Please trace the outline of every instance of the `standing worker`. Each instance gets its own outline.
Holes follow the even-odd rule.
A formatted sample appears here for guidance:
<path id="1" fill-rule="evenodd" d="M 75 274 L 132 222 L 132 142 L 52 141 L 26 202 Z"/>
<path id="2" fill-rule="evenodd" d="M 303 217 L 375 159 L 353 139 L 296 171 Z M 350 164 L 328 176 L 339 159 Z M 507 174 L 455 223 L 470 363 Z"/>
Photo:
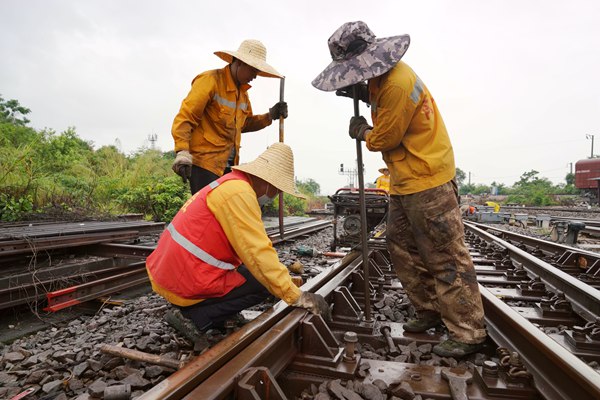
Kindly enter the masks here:
<path id="1" fill-rule="evenodd" d="M 281 78 L 283 76 L 266 62 L 266 48 L 259 40 L 244 40 L 237 51 L 218 51 L 214 53 L 229 64 L 221 69 L 207 71 L 193 78 L 191 91 L 183 101 L 180 109 L 173 122 L 172 130 L 175 146 L 176 157 L 172 167 L 175 173 L 181 176 L 184 182 L 190 180 L 191 193 L 194 194 L 209 183 L 230 171 L 230 166 L 239 164 L 239 151 L 242 133 L 256 131 L 271 125 L 272 121 L 288 115 L 287 104 L 283 102 L 278 102 L 264 114 L 254 116 L 247 91 L 251 87 L 248 83 L 258 76 Z"/>
<path id="2" fill-rule="evenodd" d="M 359 99 L 371 105 L 372 128 L 363 116 L 351 118 L 349 132 L 352 138 L 365 141 L 369 151 L 380 151 L 390 171 L 390 207 L 387 226 L 387 244 L 395 270 L 417 313 L 417 317 L 404 324 L 405 332 L 422 332 L 445 323 L 451 337 L 433 347 L 433 351 L 440 356 L 461 357 L 480 350 L 486 337 L 483 307 L 473 263 L 464 241 L 464 230 L 458 205 L 458 191 L 454 179 L 456 173 L 452 148 L 447 131 L 437 107 L 428 89 L 410 67 L 400 60 L 408 48 L 410 40 L 408 35 L 378 39 L 363 21 L 344 23 L 329 39 L 328 44 L 333 61 L 312 83 L 316 88 L 327 91 L 337 90 L 338 95 L 352 97 L 356 89 Z"/>
<path id="3" fill-rule="evenodd" d="M 376 183 L 376 188 L 378 189 L 382 189 L 389 193 L 390 185 L 390 173 L 388 168 L 386 167 L 385 167 L 378 170 L 382 175 L 377 178 Z"/>
<path id="4" fill-rule="evenodd" d="M 303 198 L 297 191 L 294 180 L 293 154 L 289 146 L 276 142 L 252 162 L 232 167 L 233 171 L 223 176 L 205 187 L 189 199 L 182 207 L 162 235 L 155 250 L 148 256 L 146 264 L 153 290 L 180 309 L 182 314 L 193 321 L 199 331 L 223 327 L 225 321 L 237 313 L 266 299 L 270 293 L 293 306 L 305 308 L 312 312 L 328 316 L 329 308 L 322 296 L 300 290 L 293 282 L 286 267 L 281 264 L 262 223 L 260 206 L 271 200 L 281 191 Z"/>

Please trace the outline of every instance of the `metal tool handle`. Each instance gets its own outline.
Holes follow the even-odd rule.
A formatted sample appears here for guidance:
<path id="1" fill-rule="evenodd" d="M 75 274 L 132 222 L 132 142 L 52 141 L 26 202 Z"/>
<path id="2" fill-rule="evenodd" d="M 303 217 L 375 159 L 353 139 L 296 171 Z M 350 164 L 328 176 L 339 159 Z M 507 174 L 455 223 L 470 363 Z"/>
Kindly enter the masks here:
<path id="1" fill-rule="evenodd" d="M 356 138 L 356 147 L 358 170 L 359 198 L 361 225 L 361 241 L 362 259 L 365 288 L 365 320 L 369 323 L 371 320 L 370 292 L 369 271 L 370 265 L 369 258 L 367 227 L 366 204 L 365 194 L 362 151 L 362 145 L 360 140 Z M 356 84 L 353 88 L 354 116 L 359 117 L 359 98 L 358 87 Z"/>
<path id="2" fill-rule="evenodd" d="M 284 117 L 280 115 L 279 120 L 279 142 L 283 143 L 284 141 Z M 285 77 L 280 78 L 280 99 L 279 97 L 280 102 L 284 102 L 284 95 Z"/>
<path id="3" fill-rule="evenodd" d="M 279 206 L 279 231 L 281 240 L 284 240 L 284 195 L 282 191 L 278 196 Z M 282 143 L 284 142 L 284 117 L 280 115 L 279 120 L 279 142 Z M 284 102 L 284 95 L 285 77 L 280 78 L 280 96 L 279 98 L 280 102 Z"/>

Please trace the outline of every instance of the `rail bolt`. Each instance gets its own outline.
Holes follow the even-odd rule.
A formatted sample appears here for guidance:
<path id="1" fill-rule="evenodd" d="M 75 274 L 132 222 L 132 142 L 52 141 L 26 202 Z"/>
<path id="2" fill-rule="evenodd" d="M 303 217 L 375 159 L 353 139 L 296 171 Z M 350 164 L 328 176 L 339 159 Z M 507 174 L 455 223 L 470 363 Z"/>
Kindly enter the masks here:
<path id="1" fill-rule="evenodd" d="M 498 364 L 493 361 L 487 360 L 483 362 L 483 367 L 482 371 L 484 376 L 493 377 L 498 377 Z"/>
<path id="2" fill-rule="evenodd" d="M 357 333 L 350 331 L 344 333 L 343 339 L 345 346 L 344 361 L 351 362 L 356 359 L 355 352 L 355 345 L 358 341 Z"/>

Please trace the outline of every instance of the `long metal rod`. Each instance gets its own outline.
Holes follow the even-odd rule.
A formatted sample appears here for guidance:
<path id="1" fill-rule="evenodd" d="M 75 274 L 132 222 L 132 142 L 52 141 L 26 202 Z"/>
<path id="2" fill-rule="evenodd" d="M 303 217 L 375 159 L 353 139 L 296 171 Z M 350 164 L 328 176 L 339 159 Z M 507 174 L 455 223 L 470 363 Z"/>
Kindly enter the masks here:
<path id="1" fill-rule="evenodd" d="M 365 321 L 371 321 L 370 292 L 369 269 L 370 265 L 369 258 L 367 228 L 366 205 L 364 183 L 362 149 L 362 145 L 360 140 L 356 138 L 356 146 L 358 175 L 359 195 L 361 226 L 361 244 L 363 268 L 365 287 L 364 291 L 365 295 Z M 354 113 L 355 118 L 359 116 L 358 89 L 354 86 L 353 91 Z"/>
<path id="2" fill-rule="evenodd" d="M 278 196 L 279 206 L 279 227 L 280 239 L 284 241 L 284 195 L 282 191 Z M 279 122 L 279 142 L 282 143 L 284 142 L 284 117 L 280 115 Z M 284 102 L 284 95 L 285 77 L 282 77 L 280 81 L 280 102 Z"/>

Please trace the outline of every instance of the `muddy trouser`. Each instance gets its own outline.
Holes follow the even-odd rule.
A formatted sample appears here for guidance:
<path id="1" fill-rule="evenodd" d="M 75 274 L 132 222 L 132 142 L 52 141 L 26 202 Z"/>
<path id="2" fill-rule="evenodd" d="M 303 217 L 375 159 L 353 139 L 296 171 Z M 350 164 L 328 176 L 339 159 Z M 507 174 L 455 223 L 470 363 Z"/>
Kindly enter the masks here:
<path id="1" fill-rule="evenodd" d="M 404 195 L 391 195 L 387 229 L 387 244 L 394 268 L 410 300 L 419 314 L 440 314 L 453 339 L 460 342 L 472 344 L 481 342 L 486 338 L 483 307 L 473 263 L 464 241 L 464 229 L 457 201 L 456 185 L 451 181 L 443 185 L 414 194 Z"/>
<path id="2" fill-rule="evenodd" d="M 190 180 L 190 184 L 191 194 L 193 195 L 204 187 L 220 177 L 217 175 L 207 170 L 197 166 L 193 164 Z"/>
<path id="3" fill-rule="evenodd" d="M 242 310 L 260 303 L 264 301 L 270 294 L 266 288 L 242 265 L 238 268 L 238 272 L 246 278 L 246 282 L 241 286 L 234 289 L 222 297 L 207 299 L 191 306 L 184 307 L 180 307 L 182 314 L 186 317 L 191 319 L 199 330 L 204 331 L 211 328 L 222 328 L 226 320 Z"/>

